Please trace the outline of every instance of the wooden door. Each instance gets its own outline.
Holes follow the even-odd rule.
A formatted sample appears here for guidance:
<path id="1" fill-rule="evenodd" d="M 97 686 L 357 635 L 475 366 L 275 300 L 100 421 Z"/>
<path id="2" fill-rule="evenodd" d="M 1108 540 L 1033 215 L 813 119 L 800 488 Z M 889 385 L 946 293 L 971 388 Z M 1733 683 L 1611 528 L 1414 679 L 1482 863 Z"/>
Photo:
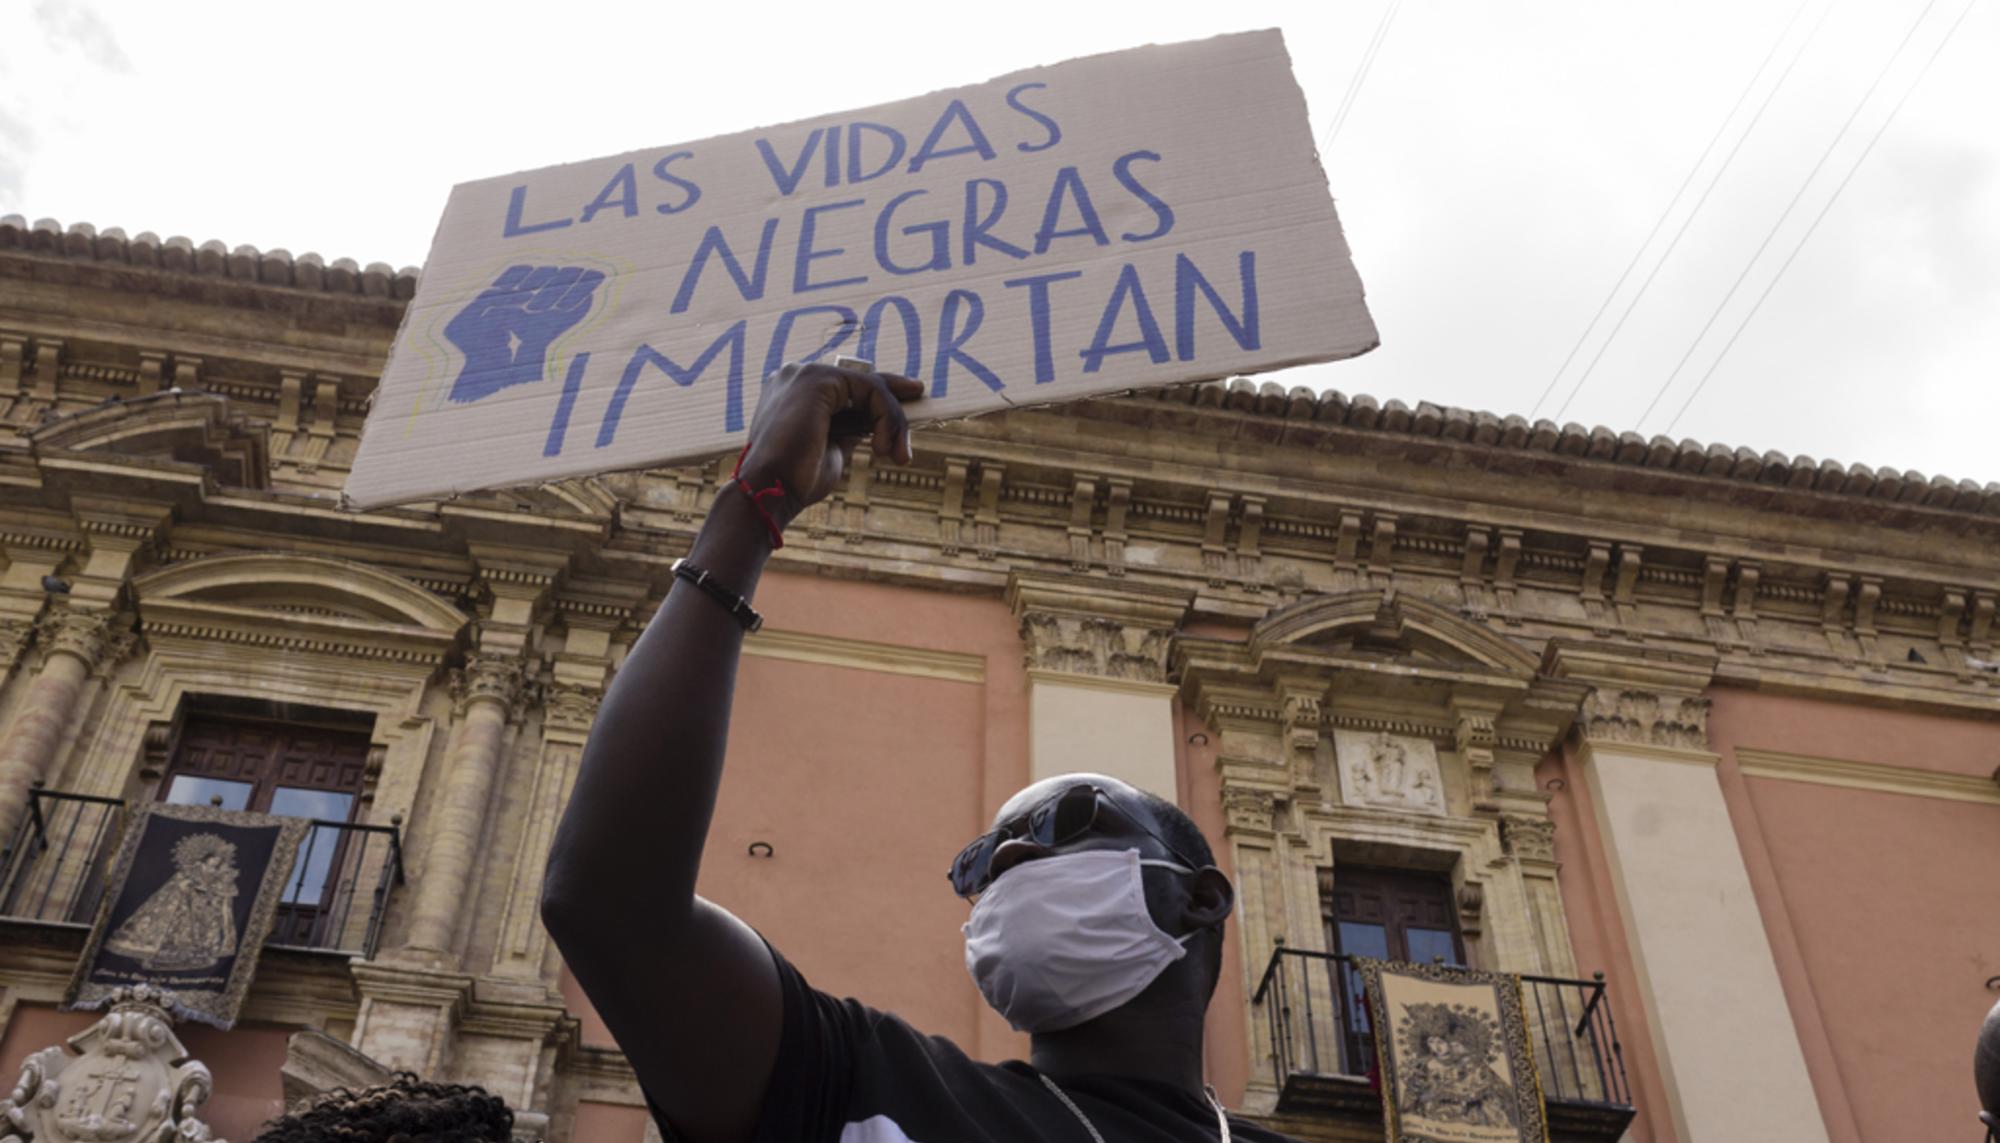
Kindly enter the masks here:
<path id="1" fill-rule="evenodd" d="M 1463 946 L 1458 930 L 1451 881 L 1443 874 L 1339 866 L 1322 892 L 1328 947 L 1340 953 L 1413 963 L 1464 964 Z M 1369 1022 L 1358 974 L 1343 964 L 1340 976 L 1341 1009 L 1345 1013 L 1343 1050 L 1350 1075 L 1366 1069 L 1361 1064 L 1373 1059 Z"/>
<path id="2" fill-rule="evenodd" d="M 321 945 L 321 930 L 332 909 L 347 846 L 347 833 L 335 824 L 353 821 L 364 779 L 369 745 L 367 734 L 356 730 L 192 713 L 185 722 L 172 763 L 160 787 L 160 801 L 304 818 L 322 823 L 308 830 L 298 849 L 270 938 L 272 944 Z"/>

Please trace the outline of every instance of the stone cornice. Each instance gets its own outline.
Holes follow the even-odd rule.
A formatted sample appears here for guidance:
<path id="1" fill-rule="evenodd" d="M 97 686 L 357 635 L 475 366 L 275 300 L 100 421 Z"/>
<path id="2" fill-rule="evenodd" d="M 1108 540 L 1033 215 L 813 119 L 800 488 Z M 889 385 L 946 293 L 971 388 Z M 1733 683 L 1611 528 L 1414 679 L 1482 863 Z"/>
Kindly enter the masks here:
<path id="1" fill-rule="evenodd" d="M 475 982 L 472 976 L 390 963 L 382 960 L 369 961 L 355 960 L 349 965 L 358 989 L 365 1000 L 379 1000 L 411 1005 L 440 1007 L 451 1011 L 454 1020 L 461 1018 L 472 997 Z"/>
<path id="2" fill-rule="evenodd" d="M 1243 408 L 1238 386 L 1206 405 L 1147 396 L 1091 401 L 1053 411 L 1017 412 L 925 430 L 917 468 L 873 481 L 818 537 L 801 530 L 772 563 L 776 569 L 1000 596 L 1025 579 L 1036 613 L 1107 618 L 1128 632 L 1166 621 L 1252 622 L 1295 601 L 1374 586 L 1425 600 L 1535 657 L 1550 639 L 1666 650 L 1716 659 L 1715 680 L 1882 701 L 1987 711 L 2000 691 L 2000 676 L 1976 665 L 1995 658 L 1992 618 L 2000 607 L 2000 518 L 1914 501 L 1847 496 L 1667 468 L 1645 477 L 1585 453 L 1506 462 L 1504 442 L 1345 421 L 1330 428 L 1258 399 Z M 471 544 L 556 552 L 572 560 L 568 575 L 655 595 L 665 583 L 667 562 L 689 542 L 713 485 L 713 465 L 621 475 L 595 491 L 618 493 L 612 512 L 594 495 L 521 494 L 364 513 L 345 511 L 330 497 L 213 488 L 180 466 L 106 452 L 37 457 L 24 448 L 0 448 L 0 510 L 20 519 L 67 516 L 72 493 L 173 504 L 166 544 L 174 550 L 182 534 L 266 533 L 274 544 L 323 544 L 330 535 L 411 570 L 472 567 Z M 1589 463 L 1622 480 L 1566 499 L 1554 466 Z M 1822 518 L 1801 532 L 1787 497 L 1808 497 Z M 1672 497 L 1697 486 L 1723 490 L 1697 510 Z M 207 366 L 239 378 L 255 370 L 211 356 Z M 247 402 L 250 422 L 271 413 Z"/>
<path id="3" fill-rule="evenodd" d="M 1231 381 L 1148 391 L 1128 400 L 1177 407 L 1170 415 L 1177 426 L 1185 425 L 1189 415 L 1248 420 L 1271 427 L 1254 434 L 1294 446 L 1323 449 L 1334 435 L 1363 434 L 1426 440 L 1501 454 L 1538 455 L 1581 466 L 1612 466 L 1772 490 L 1984 516 L 2000 516 L 2000 484 L 1764 451 L 1594 427 L 1419 402 L 1415 405 L 1239 378 Z M 415 266 L 396 270 L 381 262 L 363 267 L 344 257 L 328 264 L 321 256 L 210 241 L 199 246 L 184 237 L 161 239 L 149 232 L 130 239 L 121 229 L 43 219 L 32 224 L 18 214 L 0 218 L 0 250 L 227 279 L 268 289 L 290 289 L 403 301 L 414 296 L 420 271 Z"/>
<path id="4" fill-rule="evenodd" d="M 1007 590 L 1008 603 L 1017 617 L 1034 612 L 1112 619 L 1135 625 L 1171 630 L 1178 627 L 1186 613 L 1193 594 L 1187 589 L 1141 581 L 1111 580 L 1085 575 L 1060 573 L 1046 574 L 1017 570 L 1010 575 Z"/>
<path id="5" fill-rule="evenodd" d="M 1716 658 L 1712 655 L 1669 648 L 1633 647 L 1607 642 L 1598 644 L 1557 638 L 1547 645 L 1542 668 L 1553 677 L 1577 681 L 1596 686 L 1618 685 L 1623 687 L 1696 694 L 1706 689 L 1715 674 Z"/>

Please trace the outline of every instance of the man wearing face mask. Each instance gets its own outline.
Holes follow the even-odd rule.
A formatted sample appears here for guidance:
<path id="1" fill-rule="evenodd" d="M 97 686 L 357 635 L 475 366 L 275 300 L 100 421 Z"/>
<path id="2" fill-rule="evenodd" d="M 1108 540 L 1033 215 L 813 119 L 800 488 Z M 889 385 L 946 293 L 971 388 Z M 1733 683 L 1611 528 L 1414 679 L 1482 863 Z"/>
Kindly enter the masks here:
<path id="1" fill-rule="evenodd" d="M 859 441 L 872 438 L 873 455 L 907 465 L 911 451 L 902 404 L 922 397 L 922 384 L 898 376 L 817 365 L 789 366 L 768 383 L 733 479 L 723 487 L 666 601 L 631 652 L 604 700 L 550 856 L 542 915 L 569 966 L 631 1061 L 665 1137 L 696 1143 L 1112 1143 L 1214 1140 L 1271 1143 L 1284 1138 L 1228 1115 L 1202 1082 L 1202 1028 L 1234 896 L 1199 830 L 1177 807 L 1110 777 L 1077 774 L 1044 780 L 1015 795 L 949 866 L 951 887 L 974 904 L 966 927 L 966 965 L 987 1001 L 1032 1041 L 1031 1060 L 995 1066 L 971 1060 L 947 1040 L 922 1035 L 893 1016 L 820 993 L 743 922 L 693 892 L 723 762 L 734 677 L 744 634 L 761 622 L 750 602 L 761 570 L 791 518 L 832 491 Z"/>

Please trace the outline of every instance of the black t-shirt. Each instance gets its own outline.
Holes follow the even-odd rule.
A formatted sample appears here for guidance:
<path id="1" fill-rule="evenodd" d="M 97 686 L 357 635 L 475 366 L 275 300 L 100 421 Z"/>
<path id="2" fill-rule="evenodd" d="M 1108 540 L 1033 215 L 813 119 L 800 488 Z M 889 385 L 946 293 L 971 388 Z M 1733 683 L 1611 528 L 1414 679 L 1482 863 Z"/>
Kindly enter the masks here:
<path id="1" fill-rule="evenodd" d="M 813 990 L 787 959 L 772 950 L 783 992 L 783 1032 L 756 1137 L 756 1143 L 1093 1143 L 1089 1130 L 1025 1062 L 1013 1061 L 998 1066 L 972 1060 L 947 1038 L 923 1035 L 897 1017 Z M 1106 1143 L 1206 1143 L 1220 1138 L 1214 1108 L 1204 1099 L 1172 1085 L 1117 1077 L 1062 1079 L 1060 1088 L 1091 1122 Z M 1293 1143 L 1287 1138 L 1232 1115 L 1231 1138 L 1242 1143 Z M 654 1109 L 664 1139 L 675 1139 L 669 1123 Z"/>

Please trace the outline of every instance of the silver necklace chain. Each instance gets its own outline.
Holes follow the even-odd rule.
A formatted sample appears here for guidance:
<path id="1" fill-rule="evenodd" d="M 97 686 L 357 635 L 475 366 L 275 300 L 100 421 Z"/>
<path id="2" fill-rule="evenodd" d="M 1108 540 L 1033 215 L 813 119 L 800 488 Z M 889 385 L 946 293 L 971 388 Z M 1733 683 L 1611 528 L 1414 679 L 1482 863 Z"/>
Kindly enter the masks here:
<path id="1" fill-rule="evenodd" d="M 1107 1143 L 1092 1121 L 1061 1087 L 1047 1074 L 1038 1073 L 1038 1077 L 1047 1089 L 1074 1115 L 1087 1131 L 1093 1143 Z M 1215 1110 L 1221 1143 L 1231 1143 L 1231 1133 L 1225 1110 L 1211 1087 L 1205 1087 L 1204 1092 L 1211 1106 Z"/>

